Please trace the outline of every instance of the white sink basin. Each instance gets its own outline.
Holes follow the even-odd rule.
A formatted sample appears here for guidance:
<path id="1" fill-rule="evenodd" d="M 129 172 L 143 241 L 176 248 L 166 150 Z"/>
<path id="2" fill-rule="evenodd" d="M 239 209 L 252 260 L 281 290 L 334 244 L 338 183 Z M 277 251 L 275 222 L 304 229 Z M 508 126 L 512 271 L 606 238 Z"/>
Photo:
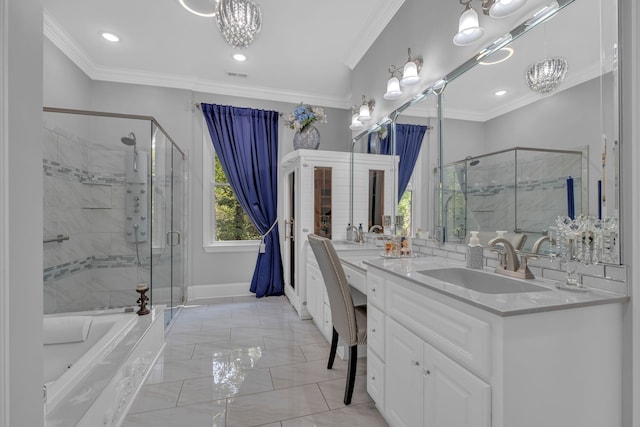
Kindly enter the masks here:
<path id="1" fill-rule="evenodd" d="M 462 268 L 442 268 L 438 269 L 423 270 L 416 272 L 424 275 L 482 293 L 493 294 L 539 292 L 549 291 L 550 289 L 534 284 L 523 281 L 481 271 Z"/>

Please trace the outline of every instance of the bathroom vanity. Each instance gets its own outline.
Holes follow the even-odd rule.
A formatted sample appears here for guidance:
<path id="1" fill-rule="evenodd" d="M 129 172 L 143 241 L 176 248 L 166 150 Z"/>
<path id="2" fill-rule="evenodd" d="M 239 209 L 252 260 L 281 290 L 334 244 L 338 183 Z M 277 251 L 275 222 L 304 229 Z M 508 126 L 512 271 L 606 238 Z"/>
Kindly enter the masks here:
<path id="1" fill-rule="evenodd" d="M 367 389 L 380 411 L 392 427 L 438 426 L 475 427 L 621 426 L 621 393 L 622 313 L 627 296 L 595 290 L 584 293 L 573 293 L 556 289 L 552 281 L 529 280 L 525 283 L 540 286 L 532 292 L 527 289 L 507 293 L 488 288 L 481 292 L 435 278 L 429 271 L 463 267 L 461 262 L 439 257 L 421 257 L 410 259 L 367 259 L 366 281 L 368 322 Z M 488 272 L 489 277 L 501 277 Z"/>

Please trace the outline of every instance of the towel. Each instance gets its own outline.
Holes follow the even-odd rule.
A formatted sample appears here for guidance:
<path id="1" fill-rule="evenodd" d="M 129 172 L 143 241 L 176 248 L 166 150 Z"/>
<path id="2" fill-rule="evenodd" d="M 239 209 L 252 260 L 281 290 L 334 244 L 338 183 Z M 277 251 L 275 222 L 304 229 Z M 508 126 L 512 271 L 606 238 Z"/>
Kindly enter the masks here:
<path id="1" fill-rule="evenodd" d="M 43 317 L 43 344 L 59 344 L 85 341 L 87 337 L 92 321 L 92 316 L 57 316 L 53 317 Z"/>

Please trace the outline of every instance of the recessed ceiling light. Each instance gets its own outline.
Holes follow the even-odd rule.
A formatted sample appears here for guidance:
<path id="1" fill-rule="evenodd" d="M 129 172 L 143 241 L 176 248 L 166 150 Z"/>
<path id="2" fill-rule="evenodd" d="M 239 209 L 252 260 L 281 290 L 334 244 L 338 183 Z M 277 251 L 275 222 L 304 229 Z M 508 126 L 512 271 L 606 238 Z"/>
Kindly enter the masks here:
<path id="1" fill-rule="evenodd" d="M 234 59 L 239 62 L 242 62 L 246 60 L 247 59 L 245 55 L 240 53 L 237 53 L 233 55 L 233 59 Z"/>
<path id="2" fill-rule="evenodd" d="M 211 0 L 200 0 L 196 1 L 192 0 L 179 0 L 179 3 L 188 11 L 198 16 L 205 17 L 214 17 L 215 13 L 217 0 L 215 2 Z M 187 2 L 192 3 L 197 3 L 198 10 L 193 6 L 188 5 Z M 208 12 L 208 8 L 212 8 L 212 10 Z"/>
<path id="3" fill-rule="evenodd" d="M 503 47 L 497 51 L 484 61 L 477 62 L 482 65 L 494 65 L 505 61 L 511 57 L 514 53 L 514 49 L 510 47 Z"/>
<path id="4" fill-rule="evenodd" d="M 118 36 L 112 33 L 107 32 L 103 32 L 101 35 L 104 39 L 109 41 L 112 42 L 117 42 L 121 39 Z"/>
<path id="5" fill-rule="evenodd" d="M 506 94 L 508 92 L 505 90 L 499 90 L 493 93 L 495 94 L 493 95 L 498 96 L 502 96 Z"/>

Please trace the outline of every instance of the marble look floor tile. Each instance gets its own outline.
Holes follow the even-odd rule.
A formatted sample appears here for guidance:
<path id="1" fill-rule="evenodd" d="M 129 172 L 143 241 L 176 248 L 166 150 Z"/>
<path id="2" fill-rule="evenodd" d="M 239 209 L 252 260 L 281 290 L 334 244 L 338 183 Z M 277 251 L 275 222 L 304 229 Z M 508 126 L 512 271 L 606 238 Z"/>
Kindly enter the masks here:
<path id="1" fill-rule="evenodd" d="M 306 386 L 295 387 L 244 396 L 228 399 L 227 410 L 227 427 L 239 427 L 256 426 L 286 419 L 299 417 L 329 410 L 317 384 L 304 385 Z"/>
<path id="2" fill-rule="evenodd" d="M 251 337 L 262 336 L 280 335 L 283 331 L 282 327 L 238 327 L 236 328 L 231 328 L 231 339 L 239 339 Z"/>
<path id="3" fill-rule="evenodd" d="M 327 369 L 326 361 L 322 360 L 305 362 L 271 368 L 271 373 L 275 390 L 289 387 L 326 381 L 338 378 L 346 378 L 347 365 L 342 361 L 335 360 L 333 369 Z"/>
<path id="4" fill-rule="evenodd" d="M 298 363 L 306 361 L 304 355 L 298 346 L 284 347 L 273 350 L 266 350 L 264 346 L 246 349 L 234 350 L 230 356 L 232 361 L 236 361 L 246 368 L 267 368 Z"/>
<path id="5" fill-rule="evenodd" d="M 377 410 L 374 404 L 351 405 L 342 409 L 319 413 L 295 419 L 286 420 L 281 422 L 282 427 L 334 427 L 338 426 L 361 427 L 388 427 L 387 423 Z"/>
<path id="6" fill-rule="evenodd" d="M 220 401 L 184 406 L 180 406 L 163 410 L 127 415 L 121 427 L 174 427 L 178 426 L 201 427 L 226 427 L 225 419 L 226 403 L 224 399 Z"/>
<path id="7" fill-rule="evenodd" d="M 216 374 L 216 366 L 223 365 L 229 361 L 228 356 L 219 358 L 207 358 L 188 360 L 177 360 L 159 361 L 153 366 L 147 379 L 146 384 L 153 384 L 171 382 L 179 380 L 192 379 L 206 377 L 210 377 Z"/>
<path id="8" fill-rule="evenodd" d="M 202 330 L 194 333 L 180 332 L 170 332 L 165 339 L 167 345 L 175 346 L 177 345 L 192 344 L 205 343 L 230 340 L 230 329 L 226 328 L 221 329 L 209 330 Z"/>
<path id="9" fill-rule="evenodd" d="M 136 397 L 129 411 L 130 414 L 157 410 L 175 407 L 178 401 L 178 397 L 182 388 L 182 381 L 158 384 L 152 384 L 144 385 Z"/>
<path id="10" fill-rule="evenodd" d="M 275 423 L 264 424 L 262 425 L 256 427 L 281 427 L 281 423 L 279 422 L 277 422 Z"/>
<path id="11" fill-rule="evenodd" d="M 251 338 L 237 339 L 232 339 L 224 341 L 196 344 L 192 358 L 203 358 L 227 356 L 235 352 L 242 351 L 254 351 L 255 348 L 264 348 L 264 342 L 262 337 L 253 337 Z"/>
<path id="12" fill-rule="evenodd" d="M 323 344 L 322 342 L 303 345 L 299 346 L 304 355 L 307 361 L 318 360 L 323 360 L 328 361 L 330 351 L 330 347 L 329 343 L 325 341 Z"/>
<path id="13" fill-rule="evenodd" d="M 203 402 L 273 390 L 272 382 L 270 373 L 268 369 L 256 369 L 246 370 L 235 363 L 227 363 L 226 365 L 218 367 L 215 375 L 205 378 L 184 381 L 178 404 L 183 405 Z"/>
<path id="14" fill-rule="evenodd" d="M 345 407 L 344 402 L 344 396 L 346 384 L 346 378 L 340 379 L 317 383 L 321 390 L 330 409 L 336 409 Z M 356 375 L 351 404 L 353 405 L 371 402 L 372 400 L 367 391 L 367 378 L 365 373 L 361 375 Z"/>
<path id="15" fill-rule="evenodd" d="M 245 317 L 235 318 L 235 317 L 219 319 L 203 319 L 202 327 L 201 330 L 214 329 L 224 328 L 245 327 L 258 327 L 262 326 L 257 316 L 253 316 L 249 317 Z"/>
<path id="16" fill-rule="evenodd" d="M 161 354 L 159 360 L 165 361 L 172 360 L 182 360 L 191 359 L 195 348 L 195 344 L 185 344 L 187 345 L 168 346 L 170 345 L 165 346 L 164 350 Z"/>
<path id="17" fill-rule="evenodd" d="M 302 345 L 327 342 L 326 338 L 318 331 L 291 331 L 280 334 L 264 337 L 265 345 L 267 349 L 273 349 L 296 345 Z"/>

